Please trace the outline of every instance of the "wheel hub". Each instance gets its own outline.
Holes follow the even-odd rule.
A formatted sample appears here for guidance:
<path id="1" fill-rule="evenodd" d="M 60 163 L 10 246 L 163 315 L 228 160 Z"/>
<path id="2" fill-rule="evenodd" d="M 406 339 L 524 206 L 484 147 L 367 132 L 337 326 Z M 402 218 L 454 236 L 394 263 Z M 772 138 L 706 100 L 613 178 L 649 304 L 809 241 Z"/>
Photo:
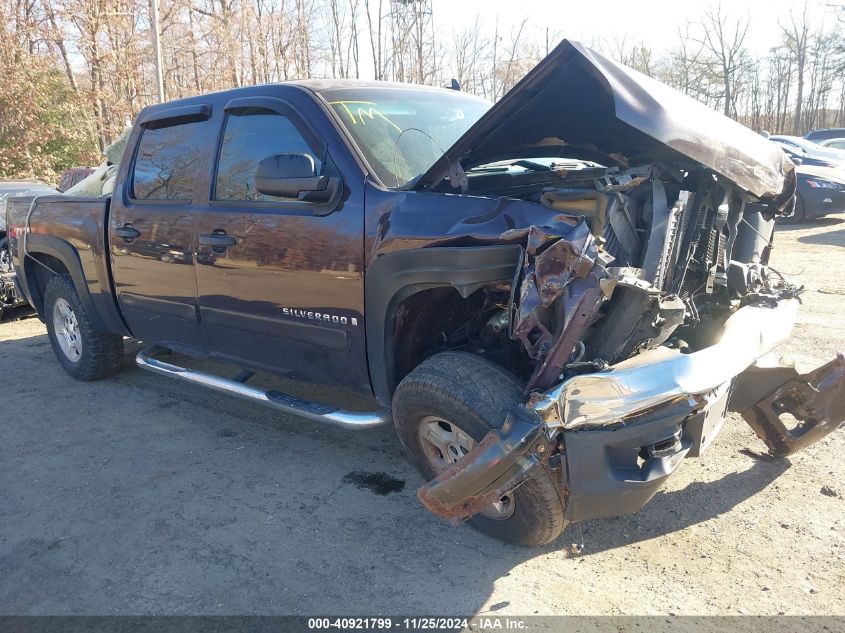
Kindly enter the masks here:
<path id="1" fill-rule="evenodd" d="M 449 421 L 437 416 L 426 416 L 419 422 L 418 433 L 421 447 L 430 465 L 434 468 L 436 472 L 440 472 L 464 458 L 476 445 L 476 441 L 460 427 Z M 491 519 L 504 520 L 513 515 L 514 509 L 514 501 L 512 495 L 508 494 L 479 513 Z"/>
<path id="2" fill-rule="evenodd" d="M 57 341 L 62 352 L 71 362 L 78 362 L 81 357 L 82 347 L 82 340 L 78 320 L 73 309 L 65 299 L 59 297 L 54 304 L 53 311 L 53 325 Z"/>

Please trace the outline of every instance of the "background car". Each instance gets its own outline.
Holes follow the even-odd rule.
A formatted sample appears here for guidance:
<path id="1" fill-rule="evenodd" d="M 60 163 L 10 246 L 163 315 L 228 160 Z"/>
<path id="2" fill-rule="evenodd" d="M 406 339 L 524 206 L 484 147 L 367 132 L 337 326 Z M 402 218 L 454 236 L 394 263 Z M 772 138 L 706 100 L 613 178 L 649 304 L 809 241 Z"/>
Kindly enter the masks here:
<path id="1" fill-rule="evenodd" d="M 36 181 L 0 181 L 0 235 L 5 238 L 6 226 L 6 210 L 8 197 L 19 196 L 39 195 L 49 193 L 58 193 L 57 190 L 42 182 Z"/>
<path id="2" fill-rule="evenodd" d="M 784 219 L 784 223 L 797 223 L 811 219 L 816 219 L 832 213 L 845 211 L 845 170 L 803 165 L 797 165 L 796 169 L 797 179 L 797 190 L 795 210 L 792 215 Z"/>
<path id="3" fill-rule="evenodd" d="M 845 128 L 823 128 L 810 131 L 803 137 L 806 139 L 818 143 L 824 140 L 839 138 L 845 138 Z"/>
<path id="4" fill-rule="evenodd" d="M 822 141 L 819 144 L 824 147 L 836 149 L 845 150 L 845 138 L 835 138 Z"/>
<path id="5" fill-rule="evenodd" d="M 801 137 L 784 135 L 773 135 L 768 138 L 773 141 L 786 148 L 802 152 L 802 164 L 822 166 L 837 166 L 845 169 L 845 151 L 833 148 L 827 148 Z"/>
<path id="6" fill-rule="evenodd" d="M 833 168 L 841 167 L 839 163 L 825 159 L 814 157 L 810 155 L 801 148 L 777 142 L 776 143 L 790 158 L 794 164 L 799 165 Z"/>
<path id="7" fill-rule="evenodd" d="M 0 183 L 0 321 L 13 314 L 17 314 L 28 309 L 28 305 L 19 295 L 14 283 L 15 275 L 8 247 L 8 240 L 6 232 L 6 210 L 8 198 L 19 196 L 32 196 L 46 194 L 58 193 L 57 190 L 44 183 L 35 181 L 6 181 Z"/>

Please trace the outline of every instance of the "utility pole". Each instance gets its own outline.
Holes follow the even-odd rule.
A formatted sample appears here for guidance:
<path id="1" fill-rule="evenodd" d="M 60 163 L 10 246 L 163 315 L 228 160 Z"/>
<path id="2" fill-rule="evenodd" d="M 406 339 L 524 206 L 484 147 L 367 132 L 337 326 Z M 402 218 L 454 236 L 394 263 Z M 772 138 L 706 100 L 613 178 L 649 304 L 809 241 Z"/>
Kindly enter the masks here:
<path id="1" fill-rule="evenodd" d="M 159 103 L 163 102 L 165 98 L 161 55 L 160 40 L 159 18 L 158 11 L 158 0 L 151 0 L 151 26 L 153 38 L 153 45 L 155 60 L 155 66 L 157 82 L 158 96 Z"/>

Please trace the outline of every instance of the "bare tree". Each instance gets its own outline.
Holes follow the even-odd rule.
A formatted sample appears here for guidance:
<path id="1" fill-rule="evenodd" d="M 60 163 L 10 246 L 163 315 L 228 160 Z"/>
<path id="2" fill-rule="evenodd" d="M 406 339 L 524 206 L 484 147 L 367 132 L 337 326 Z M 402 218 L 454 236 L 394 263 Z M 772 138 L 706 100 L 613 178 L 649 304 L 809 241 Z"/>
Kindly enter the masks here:
<path id="1" fill-rule="evenodd" d="M 809 39 L 810 27 L 808 13 L 808 2 L 805 0 L 801 14 L 797 19 L 794 13 L 790 11 L 790 24 L 786 26 L 780 25 L 785 39 L 785 45 L 792 55 L 797 77 L 796 98 L 793 123 L 793 134 L 799 134 L 802 127 L 802 114 L 804 102 L 805 74 L 810 43 Z"/>
<path id="2" fill-rule="evenodd" d="M 750 63 L 750 59 L 745 44 L 750 22 L 748 16 L 733 18 L 725 11 L 720 3 L 714 7 L 706 8 L 697 41 L 701 44 L 706 54 L 699 59 L 709 67 L 711 73 L 719 79 L 714 83 L 718 91 L 717 95 L 723 105 L 723 111 L 726 116 L 737 117 L 737 97 L 742 88 L 742 79 Z"/>

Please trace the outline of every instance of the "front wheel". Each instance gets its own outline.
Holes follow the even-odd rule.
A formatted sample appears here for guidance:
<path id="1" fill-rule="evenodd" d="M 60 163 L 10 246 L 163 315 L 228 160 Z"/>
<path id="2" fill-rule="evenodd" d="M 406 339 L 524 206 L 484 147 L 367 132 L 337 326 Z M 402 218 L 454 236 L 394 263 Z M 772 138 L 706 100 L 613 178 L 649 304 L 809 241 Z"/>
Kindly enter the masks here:
<path id="1" fill-rule="evenodd" d="M 79 297 L 70 275 L 65 274 L 52 277 L 47 284 L 44 295 L 44 315 L 51 345 L 61 365 L 74 378 L 84 381 L 91 381 L 111 376 L 121 368 L 123 353 L 123 340 L 121 336 L 97 331 L 93 327 Z"/>
<path id="2" fill-rule="evenodd" d="M 497 428 L 503 423 L 508 410 L 522 401 L 522 390 L 517 380 L 503 368 L 477 356 L 461 352 L 444 352 L 427 359 L 403 379 L 394 394 L 393 411 L 397 432 L 404 449 L 420 472 L 428 479 L 432 479 L 441 471 L 464 457 L 491 430 Z M 554 540 L 565 527 L 561 497 L 549 471 L 540 467 L 526 482 L 468 520 L 479 531 L 505 542 L 525 546 L 538 546 Z"/>
<path id="3" fill-rule="evenodd" d="M 799 194 L 797 194 L 793 213 L 781 221 L 785 224 L 799 224 L 806 221 L 806 209 L 803 197 Z"/>

